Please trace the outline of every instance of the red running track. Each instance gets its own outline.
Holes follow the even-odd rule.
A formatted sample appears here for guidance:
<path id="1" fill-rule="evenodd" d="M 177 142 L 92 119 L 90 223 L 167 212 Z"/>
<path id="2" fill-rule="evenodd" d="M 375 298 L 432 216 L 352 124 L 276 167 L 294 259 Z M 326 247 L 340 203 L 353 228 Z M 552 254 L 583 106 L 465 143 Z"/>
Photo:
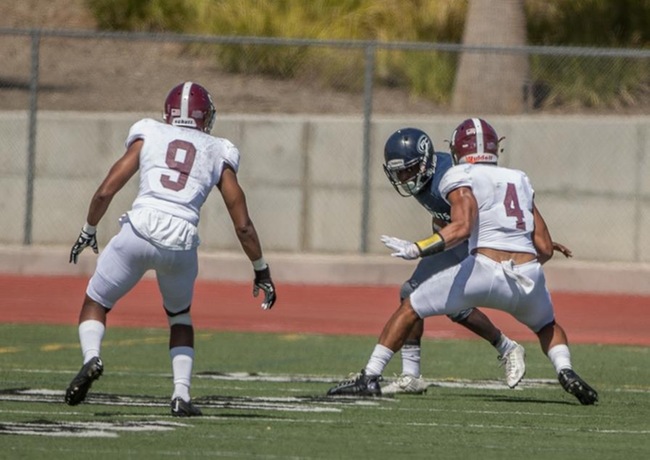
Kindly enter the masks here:
<path id="1" fill-rule="evenodd" d="M 259 306 L 259 300 L 252 297 L 252 284 L 225 283 L 199 280 L 196 285 L 194 303 L 192 307 L 194 324 L 197 329 L 283 333 L 341 334 L 378 336 L 387 320 L 398 305 L 398 286 L 365 286 L 277 285 L 279 301 L 271 311 L 263 311 Z M 573 293 L 555 293 L 553 296 L 557 319 L 566 330 L 572 343 L 624 344 L 650 346 L 650 297 L 640 296 Z M 75 324 L 84 295 L 87 279 L 78 277 L 0 276 L 0 323 Z M 108 320 L 110 326 L 145 327 L 168 327 L 155 280 L 145 279 L 116 305 Z M 451 322 L 445 317 L 427 319 L 425 336 L 431 338 L 477 338 L 467 330 Z M 523 341 L 537 341 L 531 332 L 508 315 L 495 310 L 483 309 L 498 326 L 513 339 Z"/>

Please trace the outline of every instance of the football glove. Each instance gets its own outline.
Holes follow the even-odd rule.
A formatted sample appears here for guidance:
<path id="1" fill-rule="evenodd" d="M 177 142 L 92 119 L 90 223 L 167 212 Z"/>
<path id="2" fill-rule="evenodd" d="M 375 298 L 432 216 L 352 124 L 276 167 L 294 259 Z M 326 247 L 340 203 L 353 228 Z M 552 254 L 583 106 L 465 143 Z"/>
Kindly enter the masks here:
<path id="1" fill-rule="evenodd" d="M 257 297 L 261 289 L 264 293 L 264 299 L 261 305 L 262 310 L 267 310 L 271 309 L 276 301 L 277 296 L 276 295 L 275 287 L 271 278 L 269 266 L 267 264 L 266 268 L 259 270 L 254 270 L 255 276 L 253 290 L 253 296 Z"/>
<path id="2" fill-rule="evenodd" d="M 413 242 L 385 235 L 381 235 L 381 240 L 388 248 L 394 251 L 390 256 L 402 258 L 406 260 L 411 260 L 419 258 L 421 254 L 420 248 Z"/>
<path id="3" fill-rule="evenodd" d="M 96 231 L 92 233 L 82 229 L 76 242 L 73 246 L 70 252 L 70 256 L 69 263 L 73 263 L 76 264 L 78 259 L 79 254 L 87 247 L 90 246 L 95 254 L 98 254 L 98 246 L 96 238 Z"/>

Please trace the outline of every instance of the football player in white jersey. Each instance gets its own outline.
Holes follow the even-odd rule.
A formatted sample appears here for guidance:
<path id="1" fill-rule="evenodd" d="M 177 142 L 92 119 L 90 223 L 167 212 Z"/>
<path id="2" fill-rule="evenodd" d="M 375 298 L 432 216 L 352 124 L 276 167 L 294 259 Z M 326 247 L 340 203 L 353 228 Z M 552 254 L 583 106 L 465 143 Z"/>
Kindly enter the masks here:
<path id="1" fill-rule="evenodd" d="M 436 231 L 450 222 L 450 207 L 439 191 L 439 183 L 445 172 L 454 165 L 451 153 L 435 151 L 431 138 L 422 130 L 415 128 L 403 128 L 396 131 L 387 139 L 384 149 L 384 172 L 397 192 L 404 197 L 413 197 L 432 215 L 432 228 Z M 523 346 L 512 340 L 500 331 L 480 309 L 469 308 L 448 316 L 450 320 L 459 324 L 488 341 L 498 352 L 498 359 L 505 370 L 506 384 L 511 388 L 516 387 L 525 374 L 525 350 Z M 409 334 L 401 351 L 402 363 L 402 373 L 396 380 L 382 387 L 382 394 L 406 393 L 419 394 L 427 391 L 428 384 L 422 377 L 420 372 L 421 350 L 421 341 L 424 331 L 424 322 L 420 319 Z M 435 273 L 458 263 L 468 255 L 468 242 L 463 242 L 451 250 L 420 258 L 416 268 L 408 280 L 402 284 L 400 291 L 400 301 L 411 294 L 416 287 Z"/>
<path id="2" fill-rule="evenodd" d="M 190 387 L 194 355 L 194 333 L 190 311 L 195 280 L 198 272 L 197 248 L 199 244 L 198 226 L 200 210 L 208 195 L 216 186 L 221 194 L 244 252 L 252 263 L 254 272 L 253 295 L 257 297 L 260 291 L 264 291 L 263 310 L 271 309 L 276 300 L 276 293 L 254 224 L 249 216 L 245 195 L 237 179 L 240 156 L 238 149 L 228 140 L 209 135 L 215 121 L 215 109 L 209 92 L 198 83 L 184 82 L 174 87 L 165 99 L 163 122 L 147 119 L 140 120 L 131 127 L 125 143 L 127 151 L 114 164 L 92 198 L 84 226 L 70 253 L 70 262 L 76 263 L 82 250 L 89 246 L 98 254 L 96 228 L 114 196 L 139 169 L 139 191 L 131 209 L 120 218 L 121 230 L 111 240 L 99 256 L 94 274 L 89 281 L 79 318 L 79 336 L 84 365 L 67 388 L 65 398 L 66 404 L 75 405 L 84 400 L 93 382 L 103 374 L 103 364 L 100 354 L 107 316 L 116 302 L 132 289 L 148 269 L 155 271 L 170 329 L 169 345 L 174 385 L 171 404 L 172 416 L 199 416 L 202 411 L 191 402 Z"/>
<path id="3" fill-rule="evenodd" d="M 497 166 L 498 154 L 498 137 L 484 135 L 495 131 L 484 119 L 470 118 L 459 124 L 452 135 L 451 150 L 456 164 L 445 173 L 439 185 L 440 193 L 451 206 L 451 222 L 424 240 L 412 242 L 389 236 L 382 236 L 383 243 L 393 251 L 392 256 L 409 260 L 450 250 L 468 239 L 470 255 L 459 264 L 436 273 L 423 282 L 405 299 L 386 324 L 366 366 L 357 377 L 342 382 L 328 391 L 328 395 L 381 395 L 380 376 L 395 352 L 400 349 L 417 321 L 430 316 L 454 314 L 469 307 L 483 306 L 508 312 L 537 335 L 542 349 L 553 365 L 563 388 L 586 406 L 598 402 L 598 393 L 573 371 L 566 333 L 555 320 L 552 302 L 547 288 L 542 264 L 552 257 L 554 248 L 547 226 L 534 202 L 534 191 L 526 174 L 521 171 Z"/>

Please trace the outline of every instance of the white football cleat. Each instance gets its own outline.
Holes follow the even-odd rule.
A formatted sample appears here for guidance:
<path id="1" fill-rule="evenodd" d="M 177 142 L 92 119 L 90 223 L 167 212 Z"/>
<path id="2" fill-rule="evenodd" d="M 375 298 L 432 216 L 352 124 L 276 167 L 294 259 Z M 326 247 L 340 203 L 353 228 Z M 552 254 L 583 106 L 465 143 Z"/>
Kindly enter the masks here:
<path id="1" fill-rule="evenodd" d="M 523 378 L 526 372 L 525 357 L 525 351 L 524 347 L 514 341 L 515 346 L 509 351 L 502 356 L 497 357 L 501 363 L 501 366 L 505 366 L 505 376 L 508 387 L 515 388 Z"/>
<path id="2" fill-rule="evenodd" d="M 412 394 L 422 394 L 427 391 L 428 385 L 421 376 L 417 377 L 409 375 L 403 374 L 393 382 L 382 388 L 382 394 L 386 395 L 387 394 L 405 393 Z"/>

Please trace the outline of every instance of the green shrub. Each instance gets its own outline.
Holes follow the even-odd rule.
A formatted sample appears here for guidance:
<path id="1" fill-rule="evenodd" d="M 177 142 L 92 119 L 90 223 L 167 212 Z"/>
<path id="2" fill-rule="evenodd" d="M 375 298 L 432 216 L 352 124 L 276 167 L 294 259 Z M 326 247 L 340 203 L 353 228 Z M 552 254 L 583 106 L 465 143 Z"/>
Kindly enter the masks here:
<path id="1" fill-rule="evenodd" d="M 164 31 L 223 36 L 249 36 L 295 38 L 457 43 L 461 42 L 468 0 L 212 0 L 86 0 L 101 28 L 140 31 Z M 636 47 L 647 47 L 650 42 L 650 3 L 645 0 L 526 0 L 529 45 L 562 45 Z M 274 77 L 307 79 L 344 90 L 357 91 L 363 87 L 364 63 L 363 51 L 311 46 L 237 45 L 189 45 L 193 52 L 214 54 L 218 67 L 230 72 L 265 75 Z M 531 70 L 536 79 L 551 90 L 546 105 L 571 105 L 589 107 L 604 107 L 632 103 L 635 95 L 650 86 L 648 62 L 607 58 L 561 58 L 531 55 Z M 411 93 L 441 103 L 450 101 L 458 57 L 452 53 L 383 50 L 379 48 L 374 58 L 377 84 L 408 88 Z"/>
<path id="2" fill-rule="evenodd" d="M 604 47 L 627 47 L 636 48 L 647 47 L 650 42 L 650 3 L 646 0 L 537 0 L 526 0 L 528 40 L 531 45 L 562 45 Z"/>
<path id="3" fill-rule="evenodd" d="M 165 31 L 180 32 L 189 32 L 195 27 L 194 22 L 197 17 L 194 2 L 181 0 L 85 0 L 88 7 L 93 14 L 100 28 L 107 30 L 122 30 L 148 32 L 161 32 Z"/>
<path id="4" fill-rule="evenodd" d="M 290 38 L 422 41 L 458 41 L 461 35 L 465 2 L 407 0 L 388 0 L 381 2 L 370 0 L 264 0 L 254 1 L 250 0 L 211 2 L 207 0 L 198 0 L 202 14 L 199 26 L 201 32 L 216 35 L 258 36 Z M 324 47 L 291 47 L 252 45 L 224 45 L 216 47 L 217 61 L 224 70 L 235 72 L 258 73 L 281 78 L 296 77 L 309 78 L 316 77 L 340 89 L 357 90 L 362 87 L 364 64 L 362 53 Z M 441 81 L 431 69 L 449 68 L 449 59 L 439 61 L 435 52 L 414 65 L 406 65 L 405 53 L 379 52 L 376 58 L 378 82 L 399 82 L 412 89 L 414 93 L 443 100 L 448 97 L 451 79 Z M 404 68 L 395 64 L 394 60 L 404 63 Z M 385 58 L 389 53 L 392 57 L 390 62 Z M 417 69 L 427 70 L 420 73 Z"/>

